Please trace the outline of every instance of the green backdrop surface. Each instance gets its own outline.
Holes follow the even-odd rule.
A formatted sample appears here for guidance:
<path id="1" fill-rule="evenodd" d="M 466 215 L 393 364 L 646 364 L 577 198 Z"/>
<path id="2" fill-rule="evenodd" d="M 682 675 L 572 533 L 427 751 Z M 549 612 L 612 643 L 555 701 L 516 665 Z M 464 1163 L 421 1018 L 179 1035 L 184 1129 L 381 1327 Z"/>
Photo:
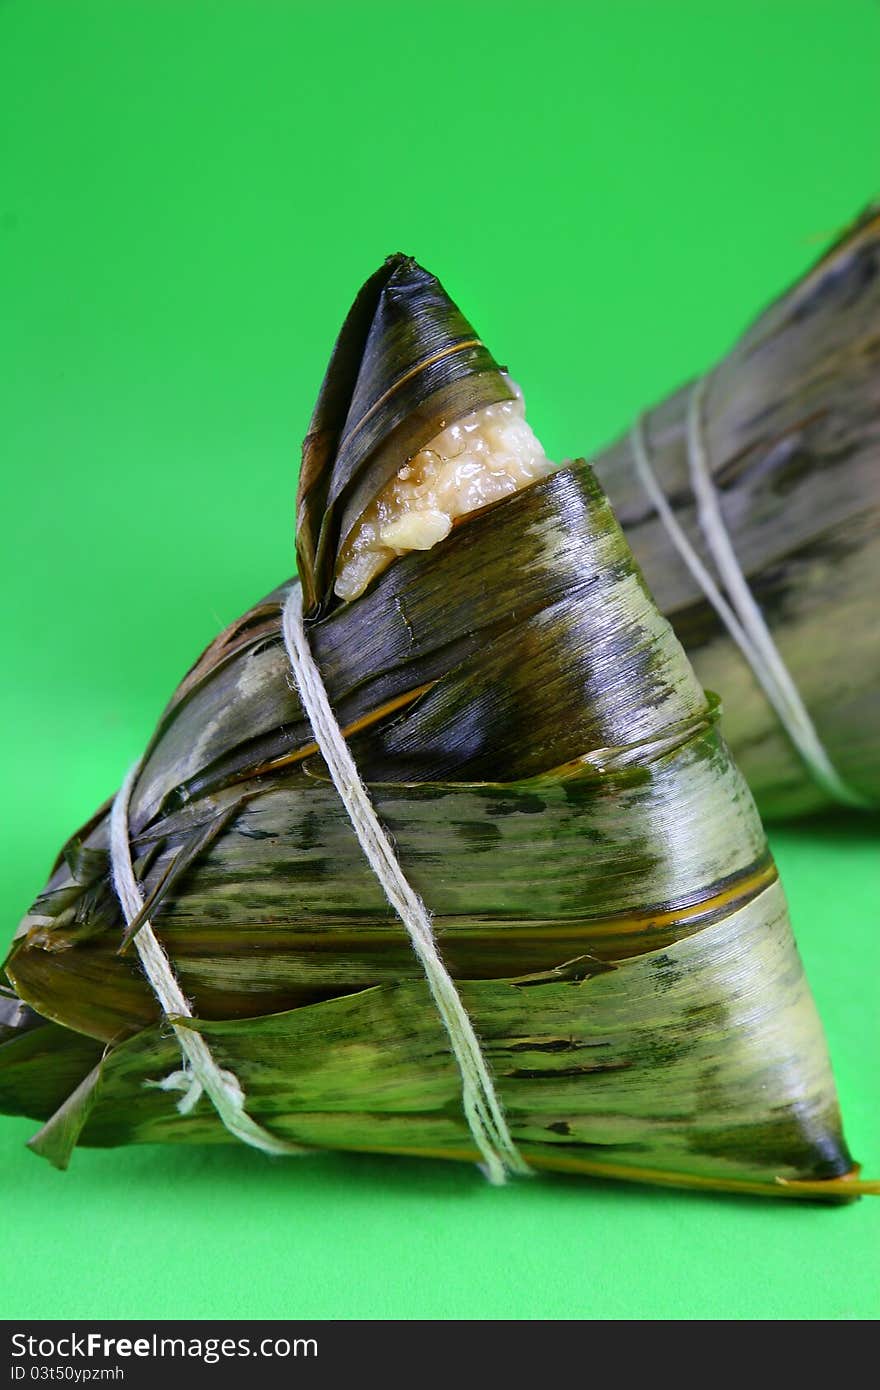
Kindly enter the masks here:
<path id="1" fill-rule="evenodd" d="M 357 286 L 390 250 L 405 249 L 435 270 L 525 388 L 532 421 L 553 457 L 590 452 L 625 426 L 636 410 L 710 363 L 878 189 L 880 8 L 870 0 L 688 3 L 371 3 L 7 0 L 0 7 L 0 442 L 4 639 L 0 708 L 4 941 L 42 883 L 57 846 L 121 780 L 179 677 L 216 630 L 293 570 L 293 496 L 298 447 L 338 324 Z M 0 1305 L 4 1317 L 313 1317 L 864 1318 L 880 1314 L 880 1199 L 837 1210 L 546 1178 L 494 1192 L 472 1170 L 424 1162 L 333 1156 L 274 1163 L 251 1151 L 83 1150 L 63 1176 L 22 1149 L 33 1123 L 0 1121 L 4 1251 Z M 851 1145 L 876 1176 L 880 1171 L 880 1107 L 877 1103 L 878 823 L 826 820 L 771 831 L 809 973 L 828 1029 Z"/>

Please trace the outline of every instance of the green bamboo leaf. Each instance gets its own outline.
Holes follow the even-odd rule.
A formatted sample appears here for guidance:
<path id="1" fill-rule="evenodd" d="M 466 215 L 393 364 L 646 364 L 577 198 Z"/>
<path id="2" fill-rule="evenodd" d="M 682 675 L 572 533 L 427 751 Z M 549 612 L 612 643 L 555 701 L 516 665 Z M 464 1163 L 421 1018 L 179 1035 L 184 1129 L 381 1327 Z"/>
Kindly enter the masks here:
<path id="1" fill-rule="evenodd" d="M 438 433 L 447 419 L 456 419 L 483 405 L 512 398 L 512 389 L 469 323 L 446 294 L 439 282 L 410 258 L 396 254 L 368 280 L 357 297 L 337 341 L 303 448 L 297 508 L 297 556 L 307 609 L 329 601 L 329 583 L 339 547 L 365 507 L 400 466 Z"/>

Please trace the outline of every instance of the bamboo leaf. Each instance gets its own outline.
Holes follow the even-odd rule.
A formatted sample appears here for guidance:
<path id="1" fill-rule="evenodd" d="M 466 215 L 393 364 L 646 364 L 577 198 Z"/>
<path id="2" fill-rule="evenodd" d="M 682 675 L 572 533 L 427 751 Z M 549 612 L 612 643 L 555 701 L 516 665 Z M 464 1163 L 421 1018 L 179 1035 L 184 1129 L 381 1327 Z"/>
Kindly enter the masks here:
<path id="1" fill-rule="evenodd" d="M 869 803 L 880 807 L 880 628 L 875 617 L 880 571 L 880 204 L 859 217 L 817 264 L 758 318 L 711 374 L 704 410 L 708 455 L 737 558 L 835 769 Z M 599 454 L 594 465 L 660 608 L 669 617 L 703 684 L 725 697 L 725 732 L 764 814 L 791 815 L 815 810 L 829 799 L 801 761 L 742 655 L 679 555 L 635 471 L 630 433 Z M 702 556 L 706 553 L 695 511 L 685 449 L 686 386 L 649 411 L 645 423 L 653 470 L 681 527 Z"/>

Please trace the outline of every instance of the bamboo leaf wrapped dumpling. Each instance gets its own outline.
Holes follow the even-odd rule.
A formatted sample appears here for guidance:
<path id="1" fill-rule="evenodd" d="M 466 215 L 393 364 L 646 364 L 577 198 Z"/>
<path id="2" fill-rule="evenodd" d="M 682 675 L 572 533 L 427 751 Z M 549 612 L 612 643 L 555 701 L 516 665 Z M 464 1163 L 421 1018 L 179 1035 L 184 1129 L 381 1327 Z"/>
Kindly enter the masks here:
<path id="1" fill-rule="evenodd" d="M 874 206 L 855 222 L 809 272 L 765 311 L 702 382 L 688 384 L 646 413 L 641 426 L 648 457 L 640 467 L 636 429 L 599 454 L 594 465 L 662 612 L 669 617 L 702 682 L 723 695 L 726 736 L 764 815 L 795 815 L 835 803 L 880 808 L 880 626 L 875 618 L 880 582 L 880 372 L 878 368 L 878 324 L 880 320 L 880 207 Z M 824 778 L 820 758 L 799 753 L 785 719 L 780 719 L 756 675 L 767 663 L 745 658 L 682 553 L 649 492 L 651 474 L 689 545 L 724 591 L 724 582 L 705 522 L 700 516 L 688 418 L 697 390 L 702 390 L 701 425 L 707 465 L 717 493 L 720 520 L 739 566 L 835 775 Z"/>
<path id="2" fill-rule="evenodd" d="M 551 471 L 521 416 L 515 389 L 432 276 L 397 256 L 366 284 L 339 339 L 306 443 L 298 509 L 298 565 L 310 613 L 308 637 L 339 723 L 411 884 L 430 907 L 439 944 L 481 1041 L 516 1143 L 529 1165 L 644 1180 L 779 1194 L 841 1196 L 860 1191 L 842 1133 L 827 1053 L 758 815 L 717 729 L 718 702 L 704 693 L 646 587 L 603 492 L 585 465 Z M 131 853 L 149 916 L 196 1016 L 188 1022 L 247 1096 L 247 1113 L 282 1144 L 475 1158 L 454 1061 L 410 943 L 368 866 L 291 685 L 280 625 L 285 585 L 218 637 L 175 692 L 142 761 L 129 806 Z M 7 961 L 6 1039 L 0 1045 L 0 1106 L 47 1120 L 34 1147 L 63 1166 L 74 1143 L 227 1141 L 230 1135 L 204 1096 L 184 1114 L 156 1082 L 174 1075 L 181 1059 L 149 986 L 121 944 L 126 926 L 110 880 L 106 808 L 65 847 L 50 881 L 22 923 Z M 485 440 L 468 461 L 467 488 L 493 477 L 504 494 L 473 511 L 437 483 L 461 438 Z M 409 539 L 430 540 L 420 523 L 433 511 L 450 521 L 433 545 L 389 544 L 381 525 L 411 521 Z M 416 476 L 424 491 L 393 489 Z M 367 555 L 370 575 L 349 567 Z"/>

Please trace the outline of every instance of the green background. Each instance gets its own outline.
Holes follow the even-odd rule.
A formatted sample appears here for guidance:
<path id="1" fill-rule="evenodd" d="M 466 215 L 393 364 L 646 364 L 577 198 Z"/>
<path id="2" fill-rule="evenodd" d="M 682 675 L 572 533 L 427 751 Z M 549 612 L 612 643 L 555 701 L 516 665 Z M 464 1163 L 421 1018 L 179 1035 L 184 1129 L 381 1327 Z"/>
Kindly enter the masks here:
<path id="1" fill-rule="evenodd" d="M 337 327 L 357 287 L 388 252 L 403 248 L 435 270 L 525 388 L 532 421 L 553 457 L 591 451 L 624 427 L 636 411 L 721 354 L 758 309 L 797 275 L 878 189 L 880 8 L 870 0 L 680 3 L 331 4 L 5 0 L 0 9 L 0 446 L 5 680 L 1 684 L 4 938 L 40 887 L 57 846 L 120 781 L 181 674 L 217 630 L 291 571 L 297 450 Z M 493 1192 L 472 1170 L 425 1162 L 334 1156 L 274 1163 L 251 1151 L 83 1150 L 62 1176 L 21 1148 L 34 1124 L 16 1119 L 0 1125 L 4 1316 L 862 1318 L 880 1314 L 880 1199 L 835 1210 L 548 1178 Z M 798 933 L 829 1035 L 852 1147 L 880 1176 L 880 1107 L 877 1103 L 877 822 L 841 820 L 772 830 Z"/>

